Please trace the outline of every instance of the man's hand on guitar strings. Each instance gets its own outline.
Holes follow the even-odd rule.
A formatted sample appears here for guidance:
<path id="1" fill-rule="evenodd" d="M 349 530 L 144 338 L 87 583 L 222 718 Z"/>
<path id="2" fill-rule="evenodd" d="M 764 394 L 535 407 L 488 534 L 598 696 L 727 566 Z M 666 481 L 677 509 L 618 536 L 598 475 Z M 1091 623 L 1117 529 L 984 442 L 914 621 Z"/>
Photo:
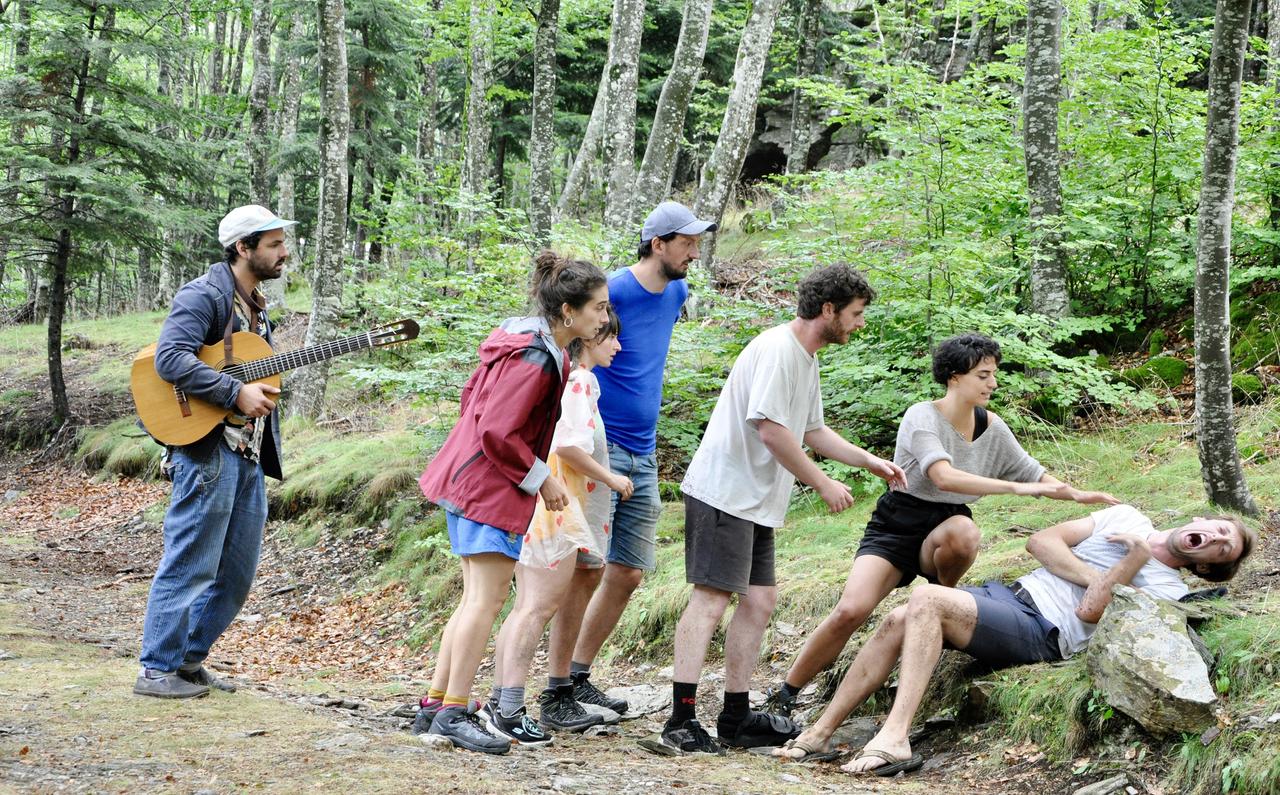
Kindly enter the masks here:
<path id="1" fill-rule="evenodd" d="M 266 416 L 275 408 L 275 402 L 267 395 L 276 395 L 280 394 L 280 389 L 266 384 L 256 383 L 248 383 L 243 385 L 237 396 L 236 407 L 243 416 L 251 418 Z"/>

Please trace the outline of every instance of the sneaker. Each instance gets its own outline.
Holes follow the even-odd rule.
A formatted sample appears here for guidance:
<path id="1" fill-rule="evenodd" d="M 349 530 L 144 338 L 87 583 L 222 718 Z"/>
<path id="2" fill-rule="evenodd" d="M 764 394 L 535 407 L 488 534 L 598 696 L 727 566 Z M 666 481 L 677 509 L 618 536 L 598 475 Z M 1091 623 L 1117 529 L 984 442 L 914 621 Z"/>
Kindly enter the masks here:
<path id="1" fill-rule="evenodd" d="M 558 688 L 549 688 L 542 691 L 538 699 L 540 710 L 539 724 L 549 729 L 570 732 L 580 732 L 590 727 L 604 722 L 604 718 L 600 715 L 589 712 L 573 698 L 573 688 L 571 684 Z"/>
<path id="2" fill-rule="evenodd" d="M 181 668 L 176 672 L 178 677 L 190 683 L 207 687 L 230 693 L 236 692 L 236 686 L 230 680 L 214 676 L 201 664 L 192 669 L 188 670 Z"/>
<path id="3" fill-rule="evenodd" d="M 146 669 L 138 675 L 133 688 L 133 694 L 169 699 L 186 699 L 207 696 L 210 687 L 192 683 L 178 676 L 176 672 L 166 672 Z"/>
<path id="4" fill-rule="evenodd" d="M 780 746 L 801 733 L 801 728 L 787 716 L 754 711 L 749 711 L 746 717 L 738 720 L 728 719 L 722 714 L 717 721 L 717 732 L 721 742 L 734 747 L 747 748 L 774 746 Z"/>
<path id="5" fill-rule="evenodd" d="M 796 697 L 788 692 L 781 684 L 767 692 L 762 711 L 790 718 L 796 705 Z"/>
<path id="6" fill-rule="evenodd" d="M 454 746 L 477 752 L 492 754 L 504 754 L 510 751 L 510 741 L 505 738 L 495 737 L 481 722 L 474 712 L 458 705 L 443 708 L 437 711 L 429 729 L 429 733 L 447 737 Z"/>
<path id="7" fill-rule="evenodd" d="M 696 719 L 690 719 L 677 726 L 665 725 L 661 734 L 661 745 L 681 754 L 699 753 L 704 754 L 723 755 L 725 751 L 718 742 L 709 735 Z"/>
<path id="8" fill-rule="evenodd" d="M 427 699 L 423 698 L 417 705 L 411 704 L 399 707 L 391 713 L 399 717 L 413 717 L 413 723 L 411 729 L 411 734 L 418 735 L 429 733 L 434 717 L 444 706 L 442 701 L 436 701 L 428 705 L 423 703 Z M 482 707 L 476 700 L 470 702 L 472 711 L 479 711 Z M 411 715 L 402 714 L 405 709 L 413 709 Z"/>
<path id="9" fill-rule="evenodd" d="M 490 727 L 495 735 L 507 738 L 522 745 L 533 747 L 539 747 L 549 745 L 553 742 L 553 736 L 547 732 L 528 716 L 525 706 L 521 706 L 512 716 L 505 715 L 498 710 L 493 710 L 490 720 Z"/>
<path id="10" fill-rule="evenodd" d="M 625 700 L 611 697 L 606 694 L 589 681 L 589 673 L 571 673 L 574 700 L 582 704 L 593 704 L 607 708 L 620 715 L 627 713 L 628 705 Z"/>

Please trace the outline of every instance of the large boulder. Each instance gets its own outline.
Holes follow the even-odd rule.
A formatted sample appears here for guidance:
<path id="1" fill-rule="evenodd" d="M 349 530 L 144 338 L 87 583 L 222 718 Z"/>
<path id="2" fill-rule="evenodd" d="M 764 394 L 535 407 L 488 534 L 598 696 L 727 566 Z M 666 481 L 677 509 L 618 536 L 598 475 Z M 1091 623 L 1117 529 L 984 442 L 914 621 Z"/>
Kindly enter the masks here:
<path id="1" fill-rule="evenodd" d="M 1154 735 L 1201 731 L 1214 722 L 1213 708 L 1216 703 L 1216 695 L 1210 683 L 1206 663 L 1188 635 L 1185 616 L 1174 604 L 1158 601 L 1128 586 L 1116 585 L 1113 589 L 1113 599 L 1099 622 L 1086 652 L 1087 666 L 1096 688 L 1103 692 L 1110 704 L 1131 717 Z"/>

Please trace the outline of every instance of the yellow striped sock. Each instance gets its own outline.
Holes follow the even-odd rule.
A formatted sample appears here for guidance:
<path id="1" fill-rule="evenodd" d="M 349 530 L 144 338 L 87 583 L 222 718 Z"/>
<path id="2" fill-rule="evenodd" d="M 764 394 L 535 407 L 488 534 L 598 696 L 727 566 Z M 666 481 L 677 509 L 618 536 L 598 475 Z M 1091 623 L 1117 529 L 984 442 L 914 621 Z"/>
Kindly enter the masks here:
<path id="1" fill-rule="evenodd" d="M 442 701 L 446 695 L 445 691 L 432 688 L 429 688 L 427 696 L 429 700 Z"/>
<path id="2" fill-rule="evenodd" d="M 469 699 L 467 695 L 457 696 L 447 694 L 443 696 L 443 706 L 447 708 L 453 706 L 467 706 Z"/>

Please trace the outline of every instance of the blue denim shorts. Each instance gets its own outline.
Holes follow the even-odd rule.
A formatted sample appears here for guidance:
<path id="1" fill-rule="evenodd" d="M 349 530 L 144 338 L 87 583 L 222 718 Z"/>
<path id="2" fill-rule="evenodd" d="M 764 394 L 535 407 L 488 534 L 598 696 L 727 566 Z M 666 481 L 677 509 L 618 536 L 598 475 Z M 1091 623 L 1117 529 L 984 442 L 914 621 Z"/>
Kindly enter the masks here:
<path id="1" fill-rule="evenodd" d="M 633 495 L 627 500 L 620 500 L 618 494 L 614 492 L 610 529 L 610 537 L 607 561 L 649 572 L 656 568 L 656 529 L 661 509 L 658 487 L 656 454 L 637 455 L 614 443 L 608 443 L 610 469 L 614 472 L 630 478 L 634 486 Z"/>
<path id="2" fill-rule="evenodd" d="M 446 512 L 446 521 L 452 550 L 454 554 L 464 557 L 488 553 L 497 553 L 518 561 L 523 544 L 524 535 L 510 532 L 488 525 L 467 519 L 451 512 Z"/>

